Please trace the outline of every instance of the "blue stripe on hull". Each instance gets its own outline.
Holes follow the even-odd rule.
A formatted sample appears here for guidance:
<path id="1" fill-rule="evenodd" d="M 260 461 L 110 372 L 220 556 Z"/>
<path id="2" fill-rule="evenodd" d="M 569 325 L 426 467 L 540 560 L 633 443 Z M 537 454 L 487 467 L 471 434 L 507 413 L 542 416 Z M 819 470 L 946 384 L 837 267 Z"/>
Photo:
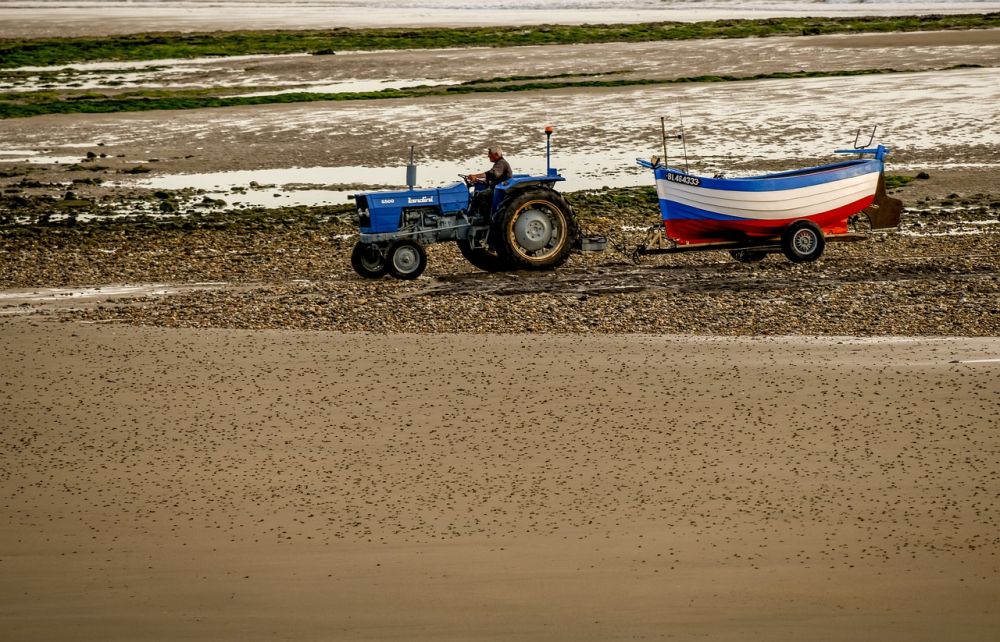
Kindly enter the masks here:
<path id="1" fill-rule="evenodd" d="M 883 170 L 883 161 L 876 159 L 850 161 L 789 172 L 746 178 L 719 179 L 695 176 L 669 168 L 656 168 L 654 172 L 656 179 L 683 184 L 690 184 L 691 179 L 696 179 L 698 187 L 708 189 L 751 192 L 780 191 L 824 184 Z"/>
<path id="2" fill-rule="evenodd" d="M 691 219 L 721 221 L 737 221 L 754 220 L 744 217 L 732 216 L 698 208 L 677 202 L 665 199 L 660 199 L 660 208 L 663 215 L 663 220 Z"/>

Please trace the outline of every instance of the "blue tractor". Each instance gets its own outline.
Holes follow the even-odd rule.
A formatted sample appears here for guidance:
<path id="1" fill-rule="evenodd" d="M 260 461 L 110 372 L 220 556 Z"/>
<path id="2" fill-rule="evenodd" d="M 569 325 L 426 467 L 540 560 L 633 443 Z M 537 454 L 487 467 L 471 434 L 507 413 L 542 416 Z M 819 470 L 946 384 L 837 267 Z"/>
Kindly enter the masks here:
<path id="1" fill-rule="evenodd" d="M 352 253 L 351 265 L 361 277 L 376 279 L 388 274 L 398 279 L 415 279 L 424 271 L 427 261 L 424 245 L 455 240 L 463 256 L 476 267 L 489 272 L 523 269 L 530 270 L 551 270 L 563 264 L 580 240 L 577 222 L 572 208 L 554 188 L 555 183 L 566 180 L 551 165 L 551 127 L 546 127 L 547 172 L 542 176 L 516 174 L 510 179 L 495 186 L 490 207 L 476 207 L 474 195 L 487 187 L 482 183 L 470 183 L 467 176 L 460 175 L 462 181 L 432 189 L 415 189 L 415 167 L 411 159 L 407 174 L 408 190 L 354 194 L 359 216 L 360 238 Z"/>

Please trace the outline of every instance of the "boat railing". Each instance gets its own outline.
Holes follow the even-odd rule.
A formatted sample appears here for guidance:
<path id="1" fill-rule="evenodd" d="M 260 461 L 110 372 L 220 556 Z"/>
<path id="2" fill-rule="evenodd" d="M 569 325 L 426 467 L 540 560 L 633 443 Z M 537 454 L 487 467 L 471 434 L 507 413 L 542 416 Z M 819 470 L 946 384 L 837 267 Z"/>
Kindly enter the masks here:
<path id="1" fill-rule="evenodd" d="M 873 155 L 878 160 L 884 160 L 885 157 L 891 150 L 879 144 L 877 147 L 871 148 L 860 148 L 835 150 L 834 153 L 839 154 L 858 154 L 859 159 L 865 154 Z"/>
<path id="2" fill-rule="evenodd" d="M 879 145 L 873 148 L 866 148 L 844 149 L 834 150 L 834 154 L 857 154 L 859 159 L 867 155 L 873 156 L 876 160 L 883 161 L 885 157 L 891 150 L 882 145 Z M 651 160 L 640 158 L 635 159 L 638 165 L 647 169 L 666 169 L 666 166 L 661 162 L 659 158 L 654 156 Z M 833 164 L 789 172 L 786 174 L 795 174 L 839 167 L 842 164 Z M 777 174 L 769 176 L 777 176 Z"/>

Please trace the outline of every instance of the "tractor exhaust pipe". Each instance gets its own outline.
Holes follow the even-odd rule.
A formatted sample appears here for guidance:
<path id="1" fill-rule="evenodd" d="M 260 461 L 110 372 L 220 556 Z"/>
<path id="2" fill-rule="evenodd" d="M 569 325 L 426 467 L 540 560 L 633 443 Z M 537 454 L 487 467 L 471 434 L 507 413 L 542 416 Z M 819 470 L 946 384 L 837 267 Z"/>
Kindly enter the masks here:
<path id="1" fill-rule="evenodd" d="M 406 182 L 408 189 L 413 190 L 416 184 L 416 166 L 414 163 L 414 146 L 410 145 L 410 153 L 409 162 L 406 169 Z"/>

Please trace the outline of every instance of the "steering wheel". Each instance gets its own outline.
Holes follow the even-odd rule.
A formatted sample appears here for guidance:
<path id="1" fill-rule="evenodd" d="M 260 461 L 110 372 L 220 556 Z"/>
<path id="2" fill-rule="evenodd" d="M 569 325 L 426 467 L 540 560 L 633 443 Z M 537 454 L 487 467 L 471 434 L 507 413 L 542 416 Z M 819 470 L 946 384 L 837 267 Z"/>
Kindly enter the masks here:
<path id="1" fill-rule="evenodd" d="M 457 174 L 469 188 L 470 187 L 474 185 L 476 181 L 470 180 L 470 175 L 461 174 Z"/>

